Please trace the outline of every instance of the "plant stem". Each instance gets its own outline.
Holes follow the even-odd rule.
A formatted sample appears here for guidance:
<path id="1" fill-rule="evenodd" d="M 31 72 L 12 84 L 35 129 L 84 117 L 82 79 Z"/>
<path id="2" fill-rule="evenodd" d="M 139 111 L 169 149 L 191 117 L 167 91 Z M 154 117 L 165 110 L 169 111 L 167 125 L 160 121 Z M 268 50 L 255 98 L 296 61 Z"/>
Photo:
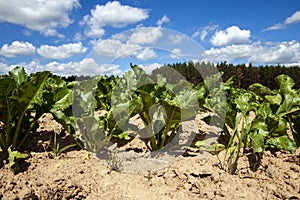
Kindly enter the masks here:
<path id="1" fill-rule="evenodd" d="M 166 137 L 171 127 L 171 123 L 174 115 L 174 109 L 172 109 L 171 117 L 169 118 L 167 127 L 166 127 L 165 131 L 162 132 L 162 138 L 159 148 L 162 148 L 163 147 L 165 143 Z"/>
<path id="2" fill-rule="evenodd" d="M 155 150 L 153 151 L 157 150 L 157 144 L 155 136 L 151 127 L 148 126 L 152 124 L 150 124 L 151 122 L 150 118 L 149 120 L 148 112 L 146 111 L 141 113 L 142 115 L 141 117 L 146 124 L 146 130 L 148 134 L 149 132 L 152 136 L 150 137 L 150 141 L 152 150 Z"/>
<path id="3" fill-rule="evenodd" d="M 8 147 L 10 143 L 11 145 L 11 112 L 13 111 L 11 111 L 9 102 L 7 98 L 6 97 L 7 111 L 7 119 L 6 134 L 6 140 L 5 149 L 2 150 L 6 150 Z"/>

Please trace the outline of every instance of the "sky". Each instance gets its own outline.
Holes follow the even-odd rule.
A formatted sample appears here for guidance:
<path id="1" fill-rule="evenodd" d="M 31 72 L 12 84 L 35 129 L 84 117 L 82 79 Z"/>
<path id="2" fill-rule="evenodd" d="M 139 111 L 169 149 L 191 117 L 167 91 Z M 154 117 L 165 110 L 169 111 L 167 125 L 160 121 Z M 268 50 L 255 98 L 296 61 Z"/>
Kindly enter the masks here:
<path id="1" fill-rule="evenodd" d="M 226 0 L 127 0 L 113 1 L 91 0 L 18 0 L 12 1 L 0 0 L 0 74 L 4 74 L 16 66 L 23 66 L 28 73 L 47 70 L 62 76 L 79 75 L 119 75 L 129 69 L 130 63 L 136 64 L 142 67 L 148 72 L 167 63 L 186 62 L 190 60 L 199 61 L 209 61 L 215 63 L 225 61 L 236 64 L 241 63 L 259 65 L 274 65 L 279 64 L 287 66 L 300 65 L 300 0 Z"/>

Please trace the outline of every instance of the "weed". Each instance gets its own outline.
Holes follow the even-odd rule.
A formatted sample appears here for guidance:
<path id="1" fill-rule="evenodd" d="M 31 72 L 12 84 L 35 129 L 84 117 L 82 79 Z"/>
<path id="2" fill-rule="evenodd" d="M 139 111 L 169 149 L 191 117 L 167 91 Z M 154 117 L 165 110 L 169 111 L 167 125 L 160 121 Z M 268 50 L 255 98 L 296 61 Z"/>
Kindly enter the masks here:
<path id="1" fill-rule="evenodd" d="M 60 146 L 58 142 L 57 141 L 57 135 L 55 132 L 53 142 L 52 141 L 52 145 L 51 147 L 55 158 L 56 157 L 57 157 L 62 153 L 68 149 L 77 145 L 78 144 L 72 144 L 65 146 L 62 148 L 60 148 Z"/>
<path id="2" fill-rule="evenodd" d="M 118 151 L 109 151 L 107 156 L 107 160 L 106 161 L 110 168 L 115 171 L 120 171 L 123 165 L 123 159 L 118 156 Z"/>

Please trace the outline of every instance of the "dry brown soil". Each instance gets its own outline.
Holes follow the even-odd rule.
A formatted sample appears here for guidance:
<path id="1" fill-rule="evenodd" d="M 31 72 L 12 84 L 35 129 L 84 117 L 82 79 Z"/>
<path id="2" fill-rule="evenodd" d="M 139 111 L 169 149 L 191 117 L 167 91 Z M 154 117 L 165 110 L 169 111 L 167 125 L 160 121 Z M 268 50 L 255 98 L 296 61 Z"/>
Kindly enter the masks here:
<path id="1" fill-rule="evenodd" d="M 278 152 L 274 154 L 265 152 L 260 162 L 253 162 L 255 156 L 250 153 L 243 155 L 240 159 L 236 175 L 231 175 L 222 169 L 216 156 L 206 153 L 195 152 L 179 157 L 169 165 L 161 169 L 136 173 L 112 170 L 106 160 L 100 160 L 89 155 L 87 151 L 77 148 L 73 148 L 54 159 L 49 143 L 54 132 L 59 133 L 59 142 L 63 145 L 73 142 L 72 138 L 66 135 L 59 124 L 54 121 L 50 115 L 45 115 L 39 120 L 40 126 L 37 133 L 33 133 L 30 141 L 25 148 L 29 156 L 22 164 L 23 171 L 15 175 L 11 171 L 8 164 L 2 159 L 0 171 L 0 199 L 8 200 L 15 199 L 97 199 L 105 200 L 118 199 L 142 200 L 161 199 L 260 199 L 300 199 L 300 151 L 292 155 L 285 152 Z M 133 140 L 127 149 L 140 148 L 142 153 L 144 147 L 137 140 Z M 220 153 L 221 164 L 223 159 Z"/>

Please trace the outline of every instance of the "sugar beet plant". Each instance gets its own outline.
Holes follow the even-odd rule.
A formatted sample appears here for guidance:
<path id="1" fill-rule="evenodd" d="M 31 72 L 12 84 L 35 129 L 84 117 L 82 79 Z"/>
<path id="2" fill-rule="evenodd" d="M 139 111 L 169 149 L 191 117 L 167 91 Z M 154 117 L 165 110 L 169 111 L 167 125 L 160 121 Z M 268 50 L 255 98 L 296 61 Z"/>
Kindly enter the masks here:
<path id="1" fill-rule="evenodd" d="M 169 85 L 163 76 L 158 76 L 156 83 L 140 68 L 136 66 L 132 66 L 132 71 L 125 72 L 121 78 L 113 77 L 109 80 L 104 77 L 96 77 L 92 80 L 81 82 L 75 89 L 76 96 L 75 101 L 77 106 L 74 112 L 78 112 L 77 121 L 81 134 L 82 139 L 86 142 L 86 146 L 90 149 L 95 152 L 99 151 L 113 137 L 117 137 L 121 139 L 129 139 L 131 134 L 138 134 L 148 146 L 150 150 L 154 151 L 162 148 L 169 144 L 175 136 L 182 121 L 190 119 L 194 117 L 197 111 L 198 102 L 197 101 L 196 93 L 188 89 L 192 87 L 189 83 L 182 81 L 176 85 Z M 138 116 L 144 124 L 144 128 L 141 130 L 135 125 L 129 122 L 133 116 Z M 94 116 L 95 106 L 106 113 L 95 120 Z"/>
<path id="2" fill-rule="evenodd" d="M 91 99 L 96 93 L 96 99 L 89 107 L 97 107 L 107 112 L 96 120 L 93 116 L 94 109 L 87 117 L 79 119 L 86 122 L 81 124 L 85 136 L 89 137 L 94 151 L 98 151 L 113 137 L 128 139 L 131 133 L 138 134 L 145 142 L 151 151 L 155 151 L 166 147 L 176 136 L 183 121 L 193 118 L 200 107 L 200 112 L 208 112 L 213 113 L 204 119 L 209 125 L 213 124 L 222 128 L 229 141 L 224 145 L 216 143 L 212 147 L 202 142 L 198 143 L 215 154 L 226 148 L 226 154 L 224 163 L 230 173 L 235 173 L 240 155 L 247 150 L 252 149 L 254 154 L 260 154 L 265 150 L 286 150 L 294 153 L 299 144 L 299 132 L 300 110 L 299 94 L 297 90 L 293 89 L 293 81 L 285 75 L 278 76 L 276 80 L 279 85 L 279 90 L 272 91 L 264 86 L 257 84 L 252 85 L 249 90 L 240 89 L 232 87 L 232 78 L 223 84 L 222 80 L 222 74 L 218 73 L 205 79 L 203 83 L 191 88 L 191 84 L 184 81 L 172 85 L 167 83 L 166 78 L 158 74 L 155 81 L 140 68 L 132 65 L 132 71 L 127 72 L 120 78 L 114 77 L 110 80 L 101 78 L 95 81 L 102 80 L 93 89 L 95 94 L 84 95 L 86 100 Z M 139 116 L 145 127 L 141 130 L 129 121 L 134 116 Z M 288 137 L 287 126 L 291 127 L 293 138 Z M 101 137 L 97 134 L 100 130 L 104 131 Z M 248 118 L 251 113 L 254 118 Z"/>
<path id="3" fill-rule="evenodd" d="M 226 149 L 226 155 L 223 163 L 227 163 L 228 171 L 232 174 L 236 172 L 238 160 L 242 152 L 246 150 L 252 149 L 254 154 L 260 154 L 265 150 L 285 150 L 293 153 L 299 145 L 299 139 L 300 131 L 299 126 L 300 96 L 298 91 L 292 88 L 294 84 L 293 80 L 286 75 L 281 75 L 276 78 L 276 80 L 279 86 L 279 90 L 272 90 L 260 84 L 254 84 L 250 86 L 249 91 L 232 87 L 226 87 L 227 83 L 223 85 L 223 89 L 226 90 L 227 98 L 225 125 L 223 129 L 229 140 Z M 287 132 L 287 127 L 291 127 L 293 138 L 290 138 Z M 209 121 L 212 117 L 206 117 L 205 122 Z M 214 108 L 209 108 L 210 111 L 216 112 Z M 252 119 L 248 117 L 252 113 Z M 218 118 L 218 115 L 213 116 Z"/>
<path id="4" fill-rule="evenodd" d="M 196 93 L 192 88 L 192 85 L 186 81 L 181 80 L 176 84 L 168 84 L 165 77 L 158 74 L 155 81 L 140 68 L 136 66 L 132 66 L 133 72 L 127 72 L 121 80 L 119 85 L 114 92 L 112 102 L 115 116 L 122 116 L 122 113 L 126 113 L 124 119 L 117 119 L 119 125 L 122 129 L 127 128 L 131 129 L 132 125 L 128 123 L 128 119 L 133 116 L 138 115 L 144 124 L 144 128 L 138 131 L 139 136 L 142 138 L 152 151 L 156 151 L 165 147 L 175 138 L 181 124 L 181 122 L 194 118 L 198 110 L 198 105 Z"/>
<path id="5" fill-rule="evenodd" d="M 54 119 L 62 125 L 66 131 L 75 136 L 77 128 L 81 138 L 86 144 L 87 149 L 94 152 L 99 152 L 114 137 L 126 140 L 137 134 L 147 145 L 150 151 L 173 148 L 175 143 L 169 144 L 175 140 L 179 146 L 188 144 L 180 144 L 178 135 L 183 122 L 194 118 L 199 111 L 211 113 L 204 121 L 211 125 L 213 120 L 215 125 L 223 129 L 225 136 L 230 140 L 224 145 L 217 143 L 211 146 L 207 145 L 203 142 L 198 143 L 202 147 L 209 149 L 216 154 L 226 147 L 226 155 L 224 163 L 230 173 L 235 173 L 240 155 L 247 149 L 252 149 L 255 154 L 260 154 L 265 150 L 285 150 L 293 152 L 300 146 L 300 95 L 298 90 L 293 89 L 294 81 L 286 75 L 280 75 L 276 79 L 279 86 L 279 90 L 272 90 L 260 84 L 254 84 L 247 90 L 239 89 L 232 87 L 232 78 L 223 84 L 222 77 L 220 73 L 205 78 L 204 83 L 194 86 L 183 80 L 179 81 L 175 84 L 169 84 L 166 78 L 161 75 L 156 75 L 155 80 L 141 69 L 136 66 L 131 66 L 133 71 L 127 71 L 120 77 L 97 76 L 90 80 L 67 83 L 61 78 L 46 71 L 27 75 L 23 68 L 17 67 L 5 75 L 0 76 L 0 146 L 2 151 L 6 152 L 12 168 L 17 170 L 17 158 L 23 158 L 24 154 L 18 152 L 32 131 L 38 127 L 37 119 L 45 113 L 52 113 Z M 143 129 L 131 122 L 131 117 L 138 117 L 143 123 Z M 288 126 L 293 134 L 291 138 L 287 133 Z M 95 111 L 101 111 L 102 115 L 95 117 Z M 253 115 L 253 119 L 248 118 L 251 112 Z"/>
<path id="6" fill-rule="evenodd" d="M 68 113 L 72 104 L 72 89 L 68 87 L 61 77 L 55 76 L 48 72 L 47 71 L 35 73 L 28 75 L 25 73 L 24 68 L 16 67 L 7 74 L 0 77 L 0 127 L 0 149 L 8 154 L 9 161 L 13 170 L 17 170 L 17 164 L 16 160 L 25 156 L 18 152 L 32 131 L 36 130 L 38 126 L 37 120 L 45 113 L 52 113 L 55 119 L 58 121 L 71 133 L 74 126 L 72 122 L 71 112 Z"/>

